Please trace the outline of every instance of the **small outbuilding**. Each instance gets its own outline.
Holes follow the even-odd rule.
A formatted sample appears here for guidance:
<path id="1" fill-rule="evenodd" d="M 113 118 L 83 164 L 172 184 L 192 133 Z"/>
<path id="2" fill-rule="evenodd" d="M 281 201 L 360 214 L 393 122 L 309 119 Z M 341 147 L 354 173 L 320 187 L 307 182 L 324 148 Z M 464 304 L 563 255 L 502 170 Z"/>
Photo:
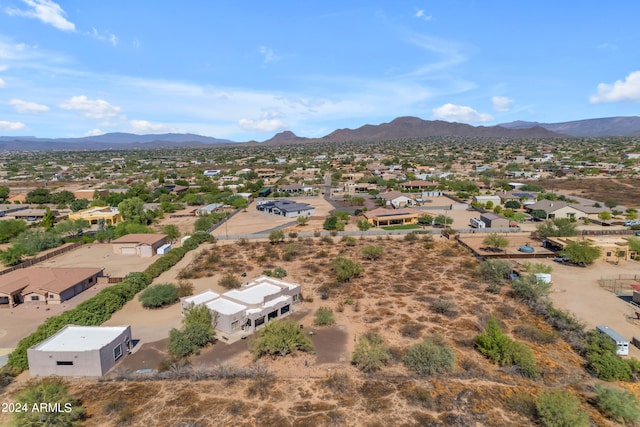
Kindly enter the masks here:
<path id="1" fill-rule="evenodd" d="M 167 236 L 163 234 L 128 234 L 112 241 L 113 253 L 121 255 L 136 255 L 142 257 L 151 257 L 155 255 L 160 247 L 167 243 Z"/>
<path id="2" fill-rule="evenodd" d="M 53 375 L 69 377 L 96 376 L 102 376 L 115 366 L 117 362 L 129 352 L 132 346 L 131 331 L 130 326 L 84 326 L 68 325 L 46 340 L 28 349 L 27 353 L 30 375 L 35 376 L 46 376 Z"/>
<path id="3" fill-rule="evenodd" d="M 507 218 L 491 213 L 483 213 L 479 219 L 486 224 L 486 228 L 490 228 L 494 229 L 499 228 L 509 228 L 511 222 Z"/>

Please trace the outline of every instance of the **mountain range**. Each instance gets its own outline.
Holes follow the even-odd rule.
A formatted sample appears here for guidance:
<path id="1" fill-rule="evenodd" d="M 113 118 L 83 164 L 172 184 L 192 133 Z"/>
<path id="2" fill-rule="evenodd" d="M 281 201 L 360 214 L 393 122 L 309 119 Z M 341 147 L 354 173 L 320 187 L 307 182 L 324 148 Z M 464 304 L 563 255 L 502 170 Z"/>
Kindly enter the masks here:
<path id="1" fill-rule="evenodd" d="M 281 145 L 302 143 L 362 141 L 366 142 L 433 137 L 527 138 L 594 137 L 617 136 L 640 136 L 640 116 L 589 119 L 558 123 L 545 123 L 518 121 L 488 127 L 441 121 L 431 121 L 413 117 L 400 117 L 389 122 L 376 125 L 367 124 L 356 129 L 338 129 L 320 138 L 309 138 L 297 136 L 291 131 L 280 132 L 270 139 L 261 142 L 251 141 L 244 144 Z M 55 150 L 89 150 L 134 149 L 173 147 L 189 147 L 234 144 L 244 143 L 192 134 L 154 134 L 140 135 L 125 133 L 108 133 L 103 135 L 78 138 L 41 138 L 30 136 L 0 136 L 0 150 L 8 151 Z"/>

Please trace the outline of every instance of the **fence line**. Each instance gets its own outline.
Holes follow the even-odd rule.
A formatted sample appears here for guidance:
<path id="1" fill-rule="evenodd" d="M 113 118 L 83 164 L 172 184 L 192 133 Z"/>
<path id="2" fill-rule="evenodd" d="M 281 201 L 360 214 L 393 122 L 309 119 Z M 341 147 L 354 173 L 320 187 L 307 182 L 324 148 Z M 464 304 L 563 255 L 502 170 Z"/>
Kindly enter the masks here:
<path id="1" fill-rule="evenodd" d="M 74 249 L 84 244 L 84 242 L 78 241 L 80 242 L 75 242 L 68 245 L 34 258 L 25 261 L 21 263 L 16 265 L 0 271 L 0 275 L 3 275 L 15 270 L 28 267 L 49 259 L 58 255 L 65 253 Z"/>

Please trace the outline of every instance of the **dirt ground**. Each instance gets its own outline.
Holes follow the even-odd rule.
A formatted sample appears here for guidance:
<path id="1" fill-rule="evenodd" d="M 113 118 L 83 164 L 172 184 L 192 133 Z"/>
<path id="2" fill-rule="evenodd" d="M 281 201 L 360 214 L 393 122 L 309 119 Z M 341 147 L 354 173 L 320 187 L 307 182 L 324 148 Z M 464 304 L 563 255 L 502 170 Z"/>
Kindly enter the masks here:
<path id="1" fill-rule="evenodd" d="M 549 191 L 554 190 L 554 191 L 561 190 L 562 193 L 570 196 L 583 197 L 604 202 L 605 200 L 614 199 L 620 205 L 630 208 L 640 208 L 640 180 L 629 178 L 624 179 L 605 177 L 598 178 L 559 179 L 547 180 L 540 180 L 537 183 Z"/>
<path id="2" fill-rule="evenodd" d="M 617 265 L 611 264 L 601 260 L 596 261 L 593 265 L 586 267 L 575 266 L 556 263 L 551 260 L 536 260 L 553 267 L 552 278 L 552 287 L 550 297 L 556 307 L 565 309 L 571 312 L 590 329 L 598 325 L 607 325 L 630 340 L 635 336 L 640 336 L 640 325 L 634 314 L 637 309 L 614 293 L 600 287 L 597 279 L 616 276 L 622 274 L 640 274 L 640 263 L 633 261 L 622 261 Z M 640 349 L 630 345 L 632 357 L 640 358 Z"/>

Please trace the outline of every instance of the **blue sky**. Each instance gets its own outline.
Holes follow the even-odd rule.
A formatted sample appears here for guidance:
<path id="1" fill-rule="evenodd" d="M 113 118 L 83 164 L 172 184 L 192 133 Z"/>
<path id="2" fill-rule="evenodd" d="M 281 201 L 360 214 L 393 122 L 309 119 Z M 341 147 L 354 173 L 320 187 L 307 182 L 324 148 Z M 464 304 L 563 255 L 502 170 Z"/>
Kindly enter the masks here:
<path id="1" fill-rule="evenodd" d="M 187 132 L 239 141 L 268 139 L 279 131 L 290 130 L 301 136 L 320 137 L 336 129 L 383 123 L 401 115 L 489 126 L 515 120 L 558 122 L 600 117 L 639 115 L 640 107 L 640 33 L 637 29 L 640 2 L 587 0 L 581 2 L 484 0 L 303 2 L 282 1 L 165 1 L 0 0 L 0 135 L 30 135 L 42 137 L 77 137 L 113 132 L 152 133 Z"/>

